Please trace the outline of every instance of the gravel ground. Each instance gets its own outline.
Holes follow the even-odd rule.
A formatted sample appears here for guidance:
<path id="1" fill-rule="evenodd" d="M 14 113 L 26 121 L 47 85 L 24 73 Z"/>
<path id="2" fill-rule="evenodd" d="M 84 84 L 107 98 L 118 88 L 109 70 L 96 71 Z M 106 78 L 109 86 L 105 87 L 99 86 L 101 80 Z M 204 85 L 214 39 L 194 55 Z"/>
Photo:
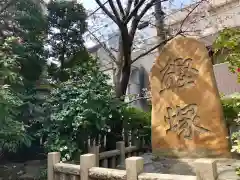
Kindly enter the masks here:
<path id="1" fill-rule="evenodd" d="M 154 173 L 173 174 L 184 175 L 195 175 L 195 171 L 193 167 L 194 159 L 170 159 L 164 158 L 156 160 L 158 161 L 153 161 L 153 156 L 151 153 L 147 153 L 142 155 L 144 159 L 144 170 L 145 172 Z M 217 159 L 218 180 L 240 180 L 240 177 L 236 175 L 235 171 L 236 167 L 240 167 L 240 160 L 232 159 Z"/>

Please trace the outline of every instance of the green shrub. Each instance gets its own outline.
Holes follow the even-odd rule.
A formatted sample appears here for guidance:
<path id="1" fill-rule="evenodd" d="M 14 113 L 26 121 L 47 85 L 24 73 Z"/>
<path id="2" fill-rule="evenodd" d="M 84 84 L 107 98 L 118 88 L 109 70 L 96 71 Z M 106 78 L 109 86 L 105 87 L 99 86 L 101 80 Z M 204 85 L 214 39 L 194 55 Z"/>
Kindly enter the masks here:
<path id="1" fill-rule="evenodd" d="M 19 146 L 23 144 L 27 145 L 28 147 L 31 143 L 31 138 L 27 136 L 26 132 L 26 128 L 22 122 L 18 122 L 16 117 L 17 117 L 20 112 L 19 109 L 22 103 L 21 99 L 17 96 L 14 93 L 9 87 L 3 86 L 1 87 L 0 88 L 0 122 L 1 125 L 0 130 L 0 153 L 5 151 L 12 152 L 16 152 Z"/>
<path id="2" fill-rule="evenodd" d="M 47 151 L 60 151 L 64 161 L 74 159 L 74 157 L 83 151 L 87 149 L 87 142 L 89 138 L 98 141 L 99 134 L 101 135 L 105 135 L 111 131 L 112 124 L 116 121 L 121 119 L 121 108 L 119 108 L 119 102 L 113 99 L 112 88 L 111 86 L 107 84 L 107 76 L 98 70 L 98 67 L 95 59 L 89 59 L 88 64 L 84 64 L 80 67 L 71 70 L 74 75 L 72 78 L 65 82 L 60 83 L 57 87 L 52 90 L 44 105 L 46 117 L 42 122 L 43 126 L 38 134 L 43 137 L 45 146 Z M 89 71 L 83 74 L 83 69 L 88 69 Z"/>
<path id="3" fill-rule="evenodd" d="M 229 98 L 224 99 L 222 100 L 223 108 L 224 113 L 226 121 L 228 126 L 233 125 L 240 125 L 240 120 L 239 122 L 240 116 L 240 94 L 236 94 Z M 232 134 L 231 138 L 233 143 L 232 146 L 231 152 L 233 152 L 240 153 L 240 132 L 236 132 Z M 239 166 L 236 170 L 236 172 L 239 176 L 240 174 L 240 168 Z"/>
<path id="4" fill-rule="evenodd" d="M 226 122 L 228 126 L 231 125 L 239 125 L 239 124 L 238 120 L 237 120 L 240 115 L 239 113 L 240 111 L 240 95 L 236 94 L 229 98 L 222 99 L 223 110 Z"/>
<path id="5" fill-rule="evenodd" d="M 151 112 L 146 112 L 140 109 L 131 107 L 125 107 L 123 111 L 124 124 L 124 128 L 128 131 L 131 131 L 132 133 L 132 137 L 135 137 L 136 139 L 140 139 L 144 138 L 146 144 L 149 145 L 151 144 Z"/>
<path id="6" fill-rule="evenodd" d="M 44 144 L 47 152 L 54 151 L 60 151 L 62 156 L 62 161 L 73 160 L 80 153 L 86 153 L 86 148 L 88 139 L 95 140 L 98 142 L 99 135 L 103 136 L 108 135 L 115 136 L 111 131 L 117 121 L 123 121 L 125 126 L 124 127 L 127 131 L 131 130 L 134 135 L 139 138 L 144 137 L 146 142 L 150 143 L 151 130 L 150 126 L 151 122 L 150 114 L 135 108 L 128 108 L 124 103 L 113 98 L 112 87 L 107 84 L 107 78 L 104 74 L 99 72 L 96 67 L 92 72 L 82 76 L 81 78 L 74 78 L 60 84 L 52 90 L 44 105 L 45 109 L 45 114 L 49 117 L 40 122 L 43 125 L 38 134 L 44 139 Z"/>

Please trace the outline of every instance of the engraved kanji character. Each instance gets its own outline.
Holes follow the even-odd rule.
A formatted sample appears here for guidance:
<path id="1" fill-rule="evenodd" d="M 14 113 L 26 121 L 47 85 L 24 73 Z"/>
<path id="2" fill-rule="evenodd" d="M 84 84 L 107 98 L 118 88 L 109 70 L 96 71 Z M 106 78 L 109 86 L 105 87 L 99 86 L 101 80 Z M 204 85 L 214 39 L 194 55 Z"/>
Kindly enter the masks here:
<path id="1" fill-rule="evenodd" d="M 165 121 L 167 121 L 168 122 L 170 127 L 169 128 L 167 131 L 172 131 L 176 132 L 179 137 L 182 133 L 184 137 L 184 138 L 191 139 L 192 139 L 193 135 L 193 131 L 197 132 L 198 133 L 202 133 L 209 132 L 209 130 L 199 126 L 197 124 L 200 119 L 198 115 L 197 117 L 197 110 L 198 108 L 196 104 L 195 104 L 186 105 L 186 106 L 182 108 L 180 106 L 176 106 L 175 112 L 172 107 L 168 107 L 167 110 L 168 115 L 166 116 L 165 117 Z"/>

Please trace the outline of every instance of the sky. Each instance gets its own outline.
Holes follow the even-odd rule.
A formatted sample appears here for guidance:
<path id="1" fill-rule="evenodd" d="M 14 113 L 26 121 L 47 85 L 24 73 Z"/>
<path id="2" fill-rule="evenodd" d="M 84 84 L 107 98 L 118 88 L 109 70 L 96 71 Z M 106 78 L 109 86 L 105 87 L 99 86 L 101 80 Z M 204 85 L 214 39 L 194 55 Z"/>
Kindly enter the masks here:
<path id="1" fill-rule="evenodd" d="M 80 0 L 80 2 L 82 2 L 84 6 L 87 10 L 90 9 L 96 9 L 97 7 L 97 3 L 96 5 L 95 0 Z"/>

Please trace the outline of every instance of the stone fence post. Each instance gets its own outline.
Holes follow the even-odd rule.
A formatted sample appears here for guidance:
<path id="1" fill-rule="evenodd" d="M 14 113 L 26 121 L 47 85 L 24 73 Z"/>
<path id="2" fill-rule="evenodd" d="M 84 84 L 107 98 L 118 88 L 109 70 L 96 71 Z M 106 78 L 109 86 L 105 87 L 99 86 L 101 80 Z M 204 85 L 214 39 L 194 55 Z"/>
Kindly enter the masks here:
<path id="1" fill-rule="evenodd" d="M 91 179 L 89 177 L 89 169 L 93 167 L 96 167 L 96 155 L 94 154 L 84 154 L 86 155 L 81 155 L 80 158 L 80 179 L 83 180 L 87 180 Z"/>
<path id="2" fill-rule="evenodd" d="M 92 154 L 93 154 L 97 155 L 95 156 L 96 160 L 96 166 L 99 167 L 99 151 L 100 147 L 95 145 L 91 147 L 90 146 L 88 152 Z"/>
<path id="3" fill-rule="evenodd" d="M 131 157 L 126 159 L 126 170 L 127 180 L 138 180 L 138 175 L 143 172 L 144 162 L 143 158 L 141 157 Z"/>
<path id="4" fill-rule="evenodd" d="M 47 169 L 47 179 L 50 180 L 55 180 L 56 178 L 55 179 L 54 166 L 55 164 L 60 162 L 60 153 L 58 152 L 50 152 L 52 153 L 48 153 L 48 157 L 47 162 L 48 160 Z"/>
<path id="5" fill-rule="evenodd" d="M 201 158 L 203 159 L 197 159 L 194 163 L 195 168 L 196 172 L 197 180 L 217 180 L 217 169 L 216 160 L 212 159 L 207 159 Z"/>
<path id="6" fill-rule="evenodd" d="M 125 142 L 123 141 L 118 141 L 120 142 L 116 142 L 116 149 L 120 151 L 120 156 L 118 164 L 118 168 L 120 169 L 124 169 L 125 167 Z"/>

